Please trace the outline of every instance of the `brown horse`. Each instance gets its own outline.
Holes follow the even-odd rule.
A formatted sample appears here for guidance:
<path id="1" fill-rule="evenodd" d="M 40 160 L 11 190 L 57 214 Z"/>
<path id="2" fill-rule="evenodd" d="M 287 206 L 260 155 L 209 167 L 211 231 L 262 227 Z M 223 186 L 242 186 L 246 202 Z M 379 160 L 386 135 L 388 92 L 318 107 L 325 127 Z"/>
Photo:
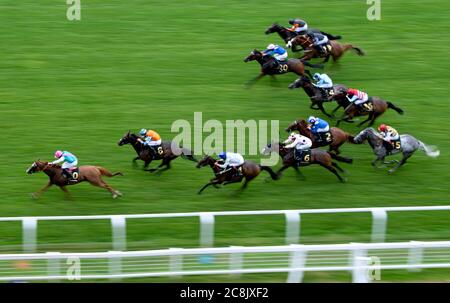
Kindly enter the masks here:
<path id="1" fill-rule="evenodd" d="M 32 198 L 38 198 L 53 185 L 56 185 L 68 195 L 70 195 L 66 187 L 68 185 L 72 185 L 87 181 L 92 185 L 101 187 L 109 191 L 114 199 L 122 195 L 119 191 L 115 190 L 102 179 L 102 176 L 112 177 L 118 175 L 124 175 L 119 172 L 113 174 L 103 167 L 97 166 L 80 166 L 77 181 L 76 183 L 68 182 L 66 177 L 63 174 L 61 166 L 52 164 L 38 160 L 35 162 L 26 170 L 27 174 L 31 174 L 42 171 L 49 176 L 49 181 L 46 186 L 37 192 L 32 194 Z"/>
<path id="2" fill-rule="evenodd" d="M 298 52 L 297 46 L 301 46 L 304 51 L 304 55 L 300 59 L 305 61 L 314 58 L 325 58 L 323 62 L 328 62 L 330 55 L 335 63 L 345 52 L 349 50 L 354 50 L 358 56 L 364 56 L 365 54 L 361 49 L 350 44 L 345 44 L 343 45 L 336 41 L 331 40 L 329 43 L 329 47 L 325 53 L 319 53 L 314 47 L 313 41 L 309 35 L 299 35 L 289 41 L 288 44 L 291 48 L 293 52 Z"/>
<path id="3" fill-rule="evenodd" d="M 337 109 L 341 107 L 347 107 L 351 102 L 344 96 L 347 91 L 347 87 L 343 85 L 339 84 L 333 86 L 333 94 L 328 100 L 324 99 L 321 92 L 319 88 L 315 87 L 309 78 L 305 77 L 300 77 L 288 86 L 288 89 L 303 88 L 305 92 L 309 97 L 311 101 L 311 109 L 319 110 L 328 117 L 332 118 Z M 328 114 L 325 109 L 322 103 L 334 101 L 338 102 L 338 107 L 333 110 L 332 114 Z"/>
<path id="4" fill-rule="evenodd" d="M 186 148 L 180 147 L 175 144 L 171 141 L 163 141 L 161 147 L 162 147 L 155 157 L 150 151 L 149 148 L 139 141 L 139 136 L 135 135 L 129 131 L 119 140 L 118 145 L 121 146 L 127 144 L 131 144 L 135 150 L 138 156 L 133 159 L 134 164 L 136 160 L 140 160 L 144 161 L 144 171 L 154 172 L 156 171 L 161 172 L 165 170 L 170 169 L 170 162 L 179 156 L 190 161 L 197 162 L 197 161 L 190 150 Z M 162 160 L 162 163 L 156 168 L 150 169 L 146 169 L 153 160 Z M 161 169 L 164 165 L 166 167 Z"/>
<path id="5" fill-rule="evenodd" d="M 259 75 L 247 83 L 249 85 L 254 83 L 266 75 L 270 75 L 283 74 L 290 72 L 292 72 L 300 76 L 304 76 L 309 75 L 312 79 L 312 76 L 309 70 L 305 70 L 305 65 L 314 68 L 323 68 L 323 65 L 317 64 L 312 64 L 308 62 L 305 62 L 299 59 L 289 59 L 286 61 L 276 65 L 276 60 L 270 56 L 264 54 L 256 49 L 254 49 L 244 60 L 244 62 L 257 61 L 261 66 L 261 71 Z"/>
<path id="6" fill-rule="evenodd" d="M 204 189 L 211 185 L 216 187 L 220 184 L 226 185 L 227 184 L 241 182 L 245 177 L 245 180 L 241 188 L 241 190 L 245 189 L 250 181 L 257 177 L 261 172 L 263 170 L 268 172 L 273 180 L 277 180 L 278 179 L 276 174 L 270 167 L 266 166 L 259 165 L 251 161 L 245 161 L 241 167 L 241 173 L 238 175 L 235 174 L 233 175 L 231 170 L 225 172 L 221 172 L 221 168 L 216 165 L 217 161 L 210 156 L 206 156 L 197 163 L 197 169 L 205 166 L 210 166 L 216 176 L 210 180 L 210 182 L 205 185 L 199 190 L 198 194 L 201 194 Z"/>
<path id="7" fill-rule="evenodd" d="M 281 157 L 283 162 L 283 166 L 279 169 L 277 173 L 278 177 L 281 177 L 281 172 L 290 167 L 291 167 L 297 170 L 299 166 L 307 166 L 313 164 L 318 164 L 331 172 L 342 182 L 346 182 L 346 179 L 342 178 L 339 174 L 337 170 L 344 173 L 344 170 L 338 166 L 336 162 L 332 161 L 332 159 L 343 162 L 351 164 L 352 160 L 337 155 L 317 148 L 311 150 L 311 155 L 309 163 L 299 164 L 294 155 L 294 148 L 286 148 L 283 143 L 272 143 L 264 147 L 261 154 L 267 155 L 273 152 L 277 152 Z"/>
<path id="8" fill-rule="evenodd" d="M 289 132 L 296 130 L 302 135 L 310 138 L 313 143 L 312 148 L 315 148 L 323 146 L 329 145 L 329 151 L 333 151 L 337 154 L 341 153 L 338 148 L 346 142 L 354 143 L 353 140 L 353 136 L 339 128 L 335 127 L 330 127 L 330 132 L 333 140 L 329 143 L 326 142 L 322 143 L 318 143 L 314 135 L 308 127 L 308 123 L 304 120 L 296 120 L 290 125 L 285 130 Z"/>
<path id="9" fill-rule="evenodd" d="M 368 119 L 364 120 L 357 125 L 358 127 L 369 121 L 370 121 L 368 125 L 369 127 L 373 125 L 376 119 L 384 113 L 389 108 L 394 110 L 401 115 L 405 114 L 403 110 L 392 103 L 388 101 L 385 101 L 377 97 L 370 97 L 368 102 L 365 103 L 366 109 L 363 108 L 364 105 L 356 105 L 352 103 L 346 108 L 343 115 L 337 122 L 336 126 L 339 125 L 341 121 L 345 121 L 353 124 L 352 117 L 363 116 L 368 115 Z"/>

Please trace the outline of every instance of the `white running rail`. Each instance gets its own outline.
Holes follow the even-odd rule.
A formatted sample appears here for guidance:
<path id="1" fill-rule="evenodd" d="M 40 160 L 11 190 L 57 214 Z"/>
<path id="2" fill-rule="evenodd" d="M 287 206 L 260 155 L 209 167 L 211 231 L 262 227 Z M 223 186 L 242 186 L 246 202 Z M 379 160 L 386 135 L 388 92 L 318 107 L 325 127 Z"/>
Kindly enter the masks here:
<path id="1" fill-rule="evenodd" d="M 59 253 L 55 252 L 28 254 L 0 254 L 0 281 L 71 280 L 77 281 L 103 279 L 134 278 L 193 275 L 221 275 L 253 273 L 289 273 L 286 282 L 293 283 L 302 282 L 305 272 L 350 271 L 353 282 L 364 283 L 376 280 L 384 280 L 380 271 L 391 269 L 404 269 L 415 270 L 437 268 L 450 268 L 450 241 L 432 242 L 368 243 L 335 244 L 321 245 L 303 245 L 295 244 L 280 246 L 237 247 L 215 248 L 200 248 L 186 249 L 176 248 L 160 250 L 141 251 L 81 253 Z"/>
<path id="2" fill-rule="evenodd" d="M 215 218 L 221 216 L 234 216 L 283 215 L 285 218 L 285 240 L 286 244 L 296 244 L 300 243 L 300 223 L 302 214 L 325 214 L 348 213 L 372 213 L 372 221 L 371 238 L 372 242 L 384 242 L 387 228 L 388 212 L 411 212 L 434 211 L 450 211 L 450 206 L 414 206 L 412 207 L 380 207 L 358 208 L 311 209 L 279 210 L 247 211 L 230 211 L 175 213 L 149 214 L 107 215 L 75 216 L 49 216 L 27 217 L 4 217 L 0 218 L 0 222 L 11 221 L 22 221 L 22 240 L 24 252 L 35 252 L 37 243 L 37 229 L 39 221 L 89 220 L 107 220 L 111 221 L 113 249 L 120 251 L 126 250 L 126 219 L 135 219 L 168 218 L 193 217 L 198 217 L 200 222 L 200 247 L 213 247 L 214 243 L 214 234 Z"/>

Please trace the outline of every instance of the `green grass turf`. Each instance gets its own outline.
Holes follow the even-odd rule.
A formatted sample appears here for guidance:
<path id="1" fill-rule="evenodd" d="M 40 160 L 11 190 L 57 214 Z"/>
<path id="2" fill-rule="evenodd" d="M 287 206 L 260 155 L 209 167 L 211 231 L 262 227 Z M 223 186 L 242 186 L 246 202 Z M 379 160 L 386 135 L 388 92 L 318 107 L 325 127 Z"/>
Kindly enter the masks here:
<path id="1" fill-rule="evenodd" d="M 3 0 L 0 5 L 0 36 L 2 40 L 0 67 L 0 126 L 2 137 L 0 160 L 0 216 L 77 215 L 237 210 L 429 205 L 448 205 L 449 158 L 448 121 L 450 110 L 447 99 L 449 23 L 445 13 L 450 7 L 448 1 L 382 1 L 382 21 L 366 20 L 366 1 L 327 0 L 295 3 L 291 1 L 146 1 L 82 0 L 82 21 L 67 22 L 65 1 Z M 429 144 L 439 145 L 440 158 L 432 159 L 419 152 L 394 175 L 388 176 L 386 170 L 374 170 L 370 165 L 373 155 L 369 146 L 343 146 L 343 154 L 354 157 L 354 165 L 342 164 L 348 171 L 348 183 L 342 184 L 331 174 L 318 166 L 304 167 L 305 182 L 297 180 L 294 172 L 287 171 L 279 182 L 265 182 L 265 176 L 255 180 L 243 194 L 234 195 L 237 184 L 218 190 L 210 188 L 200 197 L 195 192 L 212 176 L 208 168 L 197 170 L 191 162 L 180 159 L 173 161 L 173 168 L 158 177 L 132 167 L 131 160 L 135 155 L 130 146 L 117 147 L 117 142 L 126 131 L 148 127 L 158 130 L 165 140 L 172 138 L 171 123 L 179 118 L 193 121 L 193 111 L 203 112 L 203 119 L 279 120 L 283 130 L 293 119 L 304 118 L 313 113 L 303 92 L 287 90 L 287 85 L 296 78 L 293 74 L 278 76 L 277 80 L 263 79 L 248 91 L 243 84 L 259 72 L 258 63 L 241 61 L 254 48 L 262 48 L 271 42 L 282 43 L 277 35 L 264 36 L 264 30 L 275 21 L 285 23 L 294 16 L 305 18 L 312 27 L 343 36 L 345 41 L 358 45 L 368 54 L 364 58 L 348 52 L 337 66 L 328 65 L 325 70 L 336 82 L 361 89 L 391 101 L 406 111 L 403 117 L 390 110 L 378 122 L 390 123 L 401 133 L 409 133 Z M 101 165 L 113 171 L 122 171 L 126 176 L 107 180 L 111 185 L 124 193 L 123 198 L 114 201 L 106 191 L 84 184 L 69 188 L 75 201 L 64 200 L 61 190 L 53 188 L 38 201 L 31 200 L 29 194 L 43 186 L 48 179 L 44 174 L 28 176 L 24 170 L 36 159 L 51 159 L 54 151 L 59 148 L 71 151 L 79 157 L 80 163 Z M 39 250 L 82 251 L 110 249 L 109 222 L 49 222 L 39 226 Z M 167 247 L 194 247 L 198 245 L 198 221 L 178 218 L 177 220 L 129 221 L 128 226 L 129 249 L 147 249 Z M 302 243 L 341 243 L 353 241 L 369 241 L 370 216 L 358 215 L 306 215 L 302 221 Z M 216 245 L 262 245 L 283 244 L 283 217 L 242 218 L 217 219 Z M 387 240 L 449 240 L 449 212 L 407 213 L 390 215 Z M 15 251 L 20 243 L 20 224 L 0 223 L 0 243 L 3 251 Z M 385 274 L 386 279 L 398 281 L 449 280 L 450 271 L 425 271 L 420 274 Z M 321 274 L 306 275 L 306 281 L 348 281 L 348 276 Z M 258 281 L 283 281 L 284 275 L 258 275 Z M 342 127 L 353 134 L 358 131 L 355 126 L 346 124 Z M 194 281 L 210 281 L 210 277 L 194 277 Z M 244 277 L 238 281 L 253 281 Z"/>

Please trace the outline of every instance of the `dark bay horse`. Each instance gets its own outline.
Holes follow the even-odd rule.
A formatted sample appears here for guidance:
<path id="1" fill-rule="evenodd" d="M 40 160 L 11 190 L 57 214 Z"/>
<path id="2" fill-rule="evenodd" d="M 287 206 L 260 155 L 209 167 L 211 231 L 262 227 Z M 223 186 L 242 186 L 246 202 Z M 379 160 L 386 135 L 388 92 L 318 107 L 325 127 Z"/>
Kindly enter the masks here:
<path id="1" fill-rule="evenodd" d="M 42 171 L 49 176 L 49 180 L 46 186 L 37 192 L 32 194 L 32 198 L 38 198 L 53 185 L 56 185 L 68 195 L 69 193 L 66 186 L 80 183 L 86 181 L 92 185 L 101 187 L 109 191 L 114 199 L 122 195 L 119 191 L 115 190 L 102 179 L 102 176 L 112 177 L 118 175 L 122 176 L 122 173 L 118 172 L 113 174 L 103 167 L 97 166 L 89 166 L 87 165 L 79 167 L 79 175 L 76 183 L 68 183 L 66 178 L 63 174 L 61 166 L 52 164 L 38 160 L 31 165 L 26 171 L 27 174 L 31 174 Z"/>
<path id="2" fill-rule="evenodd" d="M 353 136 L 341 129 L 336 127 L 330 127 L 330 131 L 332 136 L 332 140 L 329 144 L 329 151 L 333 151 L 337 154 L 340 154 L 339 147 L 347 142 L 353 143 Z M 308 127 L 308 123 L 304 120 L 296 120 L 290 125 L 285 130 L 289 132 L 296 130 L 302 135 L 310 138 L 313 143 L 312 148 L 315 148 L 328 145 L 328 143 L 323 144 L 319 144 L 315 138 L 315 137 L 311 131 Z"/>
<path id="3" fill-rule="evenodd" d="M 350 103 L 350 102 L 345 96 L 348 88 L 346 86 L 339 84 L 333 86 L 333 95 L 327 100 L 325 101 L 319 88 L 315 87 L 309 78 L 305 77 L 301 77 L 292 82 L 288 87 L 289 89 L 302 88 L 309 97 L 311 101 L 310 109 L 319 110 L 328 117 L 332 118 L 334 113 L 336 112 L 338 108 L 342 107 L 346 108 Z M 338 106 L 333 110 L 332 114 L 328 114 L 325 109 L 322 103 L 334 101 L 338 102 Z"/>
<path id="4" fill-rule="evenodd" d="M 338 126 L 342 120 L 351 123 L 353 123 L 352 119 L 355 117 L 368 115 L 368 119 L 364 120 L 357 125 L 358 127 L 363 125 L 364 123 L 369 122 L 368 127 L 372 126 L 377 118 L 389 109 L 392 109 L 403 116 L 404 112 L 401 108 L 396 106 L 391 102 L 383 100 L 378 97 L 370 97 L 370 100 L 366 103 L 369 109 L 363 109 L 362 106 L 364 105 L 356 105 L 352 103 L 346 107 L 344 113 L 340 119 L 338 119 L 336 126 Z"/>
<path id="5" fill-rule="evenodd" d="M 118 145 L 121 146 L 127 144 L 131 144 L 135 150 L 138 156 L 133 159 L 134 164 L 136 160 L 140 160 L 144 161 L 144 170 L 146 171 L 153 172 L 157 171 L 161 172 L 165 170 L 170 169 L 170 162 L 179 156 L 190 161 L 197 162 L 197 161 L 190 150 L 182 147 L 179 147 L 171 141 L 163 141 L 161 146 L 162 148 L 162 154 L 158 153 L 156 157 L 154 157 L 148 148 L 142 143 L 138 141 L 139 137 L 129 131 L 119 140 Z M 151 169 L 146 169 L 153 160 L 162 160 L 162 162 L 157 168 Z M 164 165 L 166 168 L 161 169 Z"/>
<path id="6" fill-rule="evenodd" d="M 247 84 L 252 84 L 266 75 L 271 75 L 284 74 L 290 72 L 292 72 L 300 76 L 304 76 L 309 75 L 312 79 L 312 76 L 309 70 L 305 70 L 305 65 L 314 68 L 323 68 L 323 65 L 317 64 L 312 64 L 308 62 L 304 62 L 299 59 L 289 59 L 284 63 L 280 63 L 276 69 L 273 65 L 275 59 L 270 56 L 264 55 L 260 50 L 254 49 L 244 60 L 244 62 L 257 61 L 261 66 L 261 71 L 259 75 Z"/>
<path id="7" fill-rule="evenodd" d="M 339 175 L 338 170 L 341 172 L 344 172 L 333 159 L 343 162 L 351 164 L 352 160 L 317 148 L 311 150 L 311 162 L 307 164 L 300 164 L 300 166 L 307 166 L 313 164 L 318 164 L 331 172 L 342 182 L 346 182 L 346 180 Z M 290 167 L 291 167 L 297 170 L 299 165 L 297 160 L 295 159 L 294 152 L 294 148 L 286 148 L 283 143 L 272 143 L 264 147 L 261 153 L 267 155 L 273 152 L 277 152 L 281 157 L 283 162 L 283 166 L 279 169 L 277 173 L 278 177 L 281 177 L 281 172 Z"/>
<path id="8" fill-rule="evenodd" d="M 304 50 L 304 55 L 300 59 L 307 61 L 313 58 L 325 58 L 323 62 L 328 62 L 330 56 L 332 57 L 334 62 L 340 59 L 345 52 L 349 50 L 354 50 L 358 56 L 364 56 L 365 54 L 363 50 L 351 44 L 345 44 L 343 45 L 336 41 L 329 41 L 329 48 L 326 53 L 320 53 L 314 48 L 314 44 L 311 38 L 307 35 L 298 35 L 292 39 L 288 42 L 287 46 L 291 48 L 293 52 L 301 51 L 296 47 L 299 46 Z"/>
<path id="9" fill-rule="evenodd" d="M 287 43 L 298 34 L 276 23 L 273 23 L 265 32 L 266 35 L 273 33 L 277 33 L 284 41 L 286 43 Z M 317 29 L 311 29 L 307 31 L 309 32 L 316 33 L 320 33 L 326 36 L 331 40 L 334 40 L 341 39 L 341 36 L 335 36 L 321 31 Z"/>
<path id="10" fill-rule="evenodd" d="M 400 135 L 401 148 L 388 153 L 382 138 L 373 128 L 366 128 L 353 138 L 354 144 L 361 144 L 367 140 L 377 158 L 372 161 L 372 165 L 376 166 L 378 162 L 382 162 L 385 164 L 397 163 L 397 165 L 389 170 L 389 173 L 393 173 L 400 167 L 406 163 L 407 159 L 411 157 L 416 150 L 421 150 L 425 152 L 428 157 L 438 157 L 440 153 L 436 148 L 437 147 L 427 145 L 421 141 L 408 134 Z M 392 154 L 397 154 L 401 152 L 403 156 L 400 162 L 396 160 L 384 162 L 385 157 Z"/>
<path id="11" fill-rule="evenodd" d="M 198 194 L 201 194 L 203 190 L 212 185 L 216 187 L 217 185 L 222 184 L 224 185 L 234 183 L 240 183 L 244 178 L 245 180 L 241 188 L 241 190 L 246 188 L 249 182 L 258 176 L 261 172 L 263 170 L 268 172 L 273 180 L 277 180 L 278 179 L 276 174 L 270 167 L 266 166 L 259 165 L 251 161 L 245 161 L 241 168 L 241 174 L 232 176 L 226 172 L 224 173 L 220 173 L 220 168 L 216 164 L 216 160 L 210 156 L 206 156 L 197 163 L 197 169 L 206 166 L 210 166 L 216 176 L 210 180 L 210 181 L 199 190 Z"/>

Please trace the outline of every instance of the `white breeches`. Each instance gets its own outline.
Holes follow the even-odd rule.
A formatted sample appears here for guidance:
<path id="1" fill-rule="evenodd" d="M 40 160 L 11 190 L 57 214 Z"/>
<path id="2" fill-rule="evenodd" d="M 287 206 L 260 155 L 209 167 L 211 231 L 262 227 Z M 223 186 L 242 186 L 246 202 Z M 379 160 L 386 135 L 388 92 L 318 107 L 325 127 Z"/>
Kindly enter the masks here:
<path id="1" fill-rule="evenodd" d="M 288 56 L 288 53 L 287 52 L 281 55 L 278 55 L 278 54 L 274 56 L 276 60 L 280 61 L 284 61 Z"/>
<path id="2" fill-rule="evenodd" d="M 298 150 L 305 150 L 311 148 L 312 144 L 313 143 L 307 142 L 309 143 L 302 144 L 298 144 L 294 147 Z"/>
<path id="3" fill-rule="evenodd" d="M 328 132 L 329 130 L 329 125 L 324 128 L 318 128 L 317 130 L 318 134 L 320 132 Z"/>
<path id="4" fill-rule="evenodd" d="M 325 44 L 329 41 L 328 37 L 324 36 L 323 36 L 324 38 L 320 40 L 316 39 L 318 40 L 315 40 L 315 45 L 321 45 Z"/>
<path id="5" fill-rule="evenodd" d="M 161 145 L 161 138 L 160 140 L 154 141 L 146 141 L 146 145 L 151 146 L 156 146 Z"/>
<path id="6" fill-rule="evenodd" d="M 63 163 L 61 167 L 63 168 L 61 169 L 66 169 L 74 167 L 76 167 L 78 163 L 77 159 L 76 161 L 72 162 L 73 163 L 65 162 Z"/>

